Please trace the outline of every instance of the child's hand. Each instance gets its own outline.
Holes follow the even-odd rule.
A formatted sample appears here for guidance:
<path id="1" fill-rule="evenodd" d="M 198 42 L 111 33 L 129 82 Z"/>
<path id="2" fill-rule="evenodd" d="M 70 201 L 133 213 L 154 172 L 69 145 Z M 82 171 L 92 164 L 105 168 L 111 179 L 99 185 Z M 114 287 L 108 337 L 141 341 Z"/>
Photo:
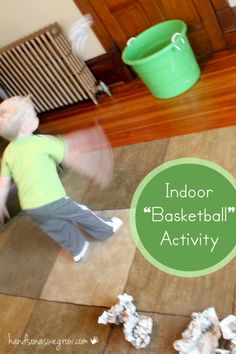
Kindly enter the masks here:
<path id="1" fill-rule="evenodd" d="M 91 178 L 103 188 L 108 186 L 112 177 L 113 167 L 113 157 L 111 148 L 109 143 L 101 127 L 97 124 L 95 127 L 74 132 L 64 136 L 67 146 L 67 152 L 63 162 L 74 171 L 81 173 Z"/>
<path id="2" fill-rule="evenodd" d="M 5 218 L 9 219 L 10 217 L 7 209 L 5 205 L 0 205 L 0 226 L 4 225 L 4 222 Z"/>
<path id="3" fill-rule="evenodd" d="M 9 218 L 9 214 L 7 209 L 6 206 L 6 201 L 9 191 L 10 191 L 11 179 L 8 177 L 1 176 L 0 179 L 0 225 L 1 227 L 4 223 L 4 219 L 7 218 Z"/>

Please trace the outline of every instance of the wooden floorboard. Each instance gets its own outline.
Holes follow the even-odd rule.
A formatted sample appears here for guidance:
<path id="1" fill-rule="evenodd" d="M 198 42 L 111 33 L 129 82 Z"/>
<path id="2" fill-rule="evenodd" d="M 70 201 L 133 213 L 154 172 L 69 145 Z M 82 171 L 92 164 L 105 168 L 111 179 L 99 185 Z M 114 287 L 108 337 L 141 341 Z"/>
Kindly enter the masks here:
<path id="1" fill-rule="evenodd" d="M 177 97 L 165 100 L 155 99 L 141 81 L 137 79 L 129 83 L 118 85 L 112 88 L 113 97 L 109 97 L 104 94 L 100 97 L 98 107 L 90 102 L 75 105 L 44 114 L 40 116 L 40 132 L 50 134 L 64 134 L 70 131 L 91 126 L 97 119 L 108 135 L 113 146 L 119 146 L 197 132 L 236 124 L 236 51 L 227 50 L 219 52 L 200 62 L 202 73 L 199 81 L 188 91 Z"/>

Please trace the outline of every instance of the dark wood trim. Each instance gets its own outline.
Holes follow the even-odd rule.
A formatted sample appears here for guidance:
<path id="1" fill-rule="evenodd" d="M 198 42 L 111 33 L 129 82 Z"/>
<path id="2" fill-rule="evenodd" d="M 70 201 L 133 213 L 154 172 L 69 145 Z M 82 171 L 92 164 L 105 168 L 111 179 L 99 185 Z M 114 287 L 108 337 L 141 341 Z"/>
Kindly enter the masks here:
<path id="1" fill-rule="evenodd" d="M 225 34 L 225 36 L 228 46 L 228 48 L 235 49 L 236 49 L 236 31 L 232 32 L 229 32 Z"/>
<path id="2" fill-rule="evenodd" d="M 236 7 L 231 7 L 227 1 L 225 0 L 211 0 L 217 16 L 219 22 L 224 34 L 228 48 L 235 48 L 236 46 Z"/>
<path id="3" fill-rule="evenodd" d="M 122 62 L 120 53 L 116 51 L 113 51 L 108 53 L 104 54 L 86 61 L 86 63 L 98 81 L 100 80 L 105 82 L 108 86 L 118 82 L 128 82 L 132 80 L 135 76 L 129 68 Z"/>
<path id="4" fill-rule="evenodd" d="M 211 0 L 211 2 L 212 4 L 215 9 L 215 10 L 219 11 L 218 10 L 226 9 L 225 8 L 229 7 L 229 4 L 227 0 Z"/>
<path id="5" fill-rule="evenodd" d="M 127 41 L 127 39 L 120 27 L 115 16 L 110 12 L 104 0 L 89 0 L 89 2 L 94 11 L 100 19 L 101 22 L 104 28 L 110 35 L 113 40 L 113 45 L 119 48 L 122 50 L 125 46 Z M 103 20 L 106 19 L 106 21 Z"/>
<path id="6" fill-rule="evenodd" d="M 217 13 L 218 18 L 221 26 L 225 34 L 226 33 L 236 31 L 236 21 L 235 14 L 232 9 L 233 8 L 228 7 L 227 8 L 220 10 Z"/>
<path id="7" fill-rule="evenodd" d="M 111 51 L 115 49 L 116 47 L 109 32 L 110 31 L 107 31 L 102 22 L 95 11 L 94 10 L 90 2 L 86 0 L 74 0 L 74 1 L 76 5 L 82 13 L 83 14 L 85 14 L 90 13 L 92 16 L 94 21 L 93 25 L 93 29 L 101 43 L 107 51 Z"/>
<path id="8" fill-rule="evenodd" d="M 219 24 L 214 8 L 210 2 L 205 0 L 193 0 L 195 5 L 198 10 L 198 12 L 202 19 L 204 23 L 207 23 L 207 26 L 205 26 L 205 30 L 209 37 L 213 50 L 216 51 L 224 49 L 227 47 L 225 39 L 220 27 Z"/>
<path id="9" fill-rule="evenodd" d="M 98 80 L 104 81 L 107 85 L 111 85 L 115 83 L 122 82 L 128 82 L 132 80 L 135 76 L 131 69 L 122 62 L 120 50 L 112 38 L 110 31 L 104 25 L 102 21 L 95 10 L 94 5 L 96 8 L 96 3 L 86 0 L 74 0 L 75 3 L 80 10 L 83 14 L 90 13 L 94 19 L 93 29 L 101 43 L 104 47 L 107 53 L 91 59 L 86 62 L 88 66 Z"/>

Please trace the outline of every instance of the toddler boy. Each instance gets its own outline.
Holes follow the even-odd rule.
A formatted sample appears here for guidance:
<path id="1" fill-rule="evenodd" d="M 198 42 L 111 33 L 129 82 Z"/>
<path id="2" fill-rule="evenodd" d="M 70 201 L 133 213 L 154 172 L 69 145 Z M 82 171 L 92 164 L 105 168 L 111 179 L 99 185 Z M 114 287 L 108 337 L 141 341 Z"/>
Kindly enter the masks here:
<path id="1" fill-rule="evenodd" d="M 61 163 L 92 178 L 103 187 L 109 183 L 112 171 L 112 156 L 109 145 L 103 132 L 99 126 L 58 137 L 47 135 L 33 135 L 34 131 L 38 128 L 39 122 L 32 103 L 29 97 L 16 96 L 3 101 L 0 105 L 0 135 L 10 142 L 3 154 L 1 165 L 0 188 L 0 223 L 4 224 L 4 218 L 9 216 L 6 207 L 6 201 L 12 178 L 17 185 L 20 204 L 23 211 L 37 223 L 39 227 L 61 246 L 71 253 L 75 262 L 80 261 L 89 247 L 89 243 L 77 227 L 77 223 L 95 239 L 103 240 L 115 233 L 122 226 L 122 221 L 116 217 L 109 219 L 97 215 L 86 207 L 70 199 L 66 194 L 57 172 L 57 164 Z"/>

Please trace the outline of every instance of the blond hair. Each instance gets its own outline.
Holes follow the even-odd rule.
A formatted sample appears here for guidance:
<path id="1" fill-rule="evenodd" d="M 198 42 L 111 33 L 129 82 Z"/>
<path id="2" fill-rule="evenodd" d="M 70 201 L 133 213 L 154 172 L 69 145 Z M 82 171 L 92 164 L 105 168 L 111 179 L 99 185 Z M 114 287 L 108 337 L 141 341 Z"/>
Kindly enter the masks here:
<path id="1" fill-rule="evenodd" d="M 21 128 L 23 124 L 27 119 L 29 117 L 33 114 L 35 115 L 34 107 L 32 102 L 29 96 L 15 96 L 10 98 L 3 101 L 0 105 L 0 136 L 7 140 L 11 141 L 18 137 Z"/>

